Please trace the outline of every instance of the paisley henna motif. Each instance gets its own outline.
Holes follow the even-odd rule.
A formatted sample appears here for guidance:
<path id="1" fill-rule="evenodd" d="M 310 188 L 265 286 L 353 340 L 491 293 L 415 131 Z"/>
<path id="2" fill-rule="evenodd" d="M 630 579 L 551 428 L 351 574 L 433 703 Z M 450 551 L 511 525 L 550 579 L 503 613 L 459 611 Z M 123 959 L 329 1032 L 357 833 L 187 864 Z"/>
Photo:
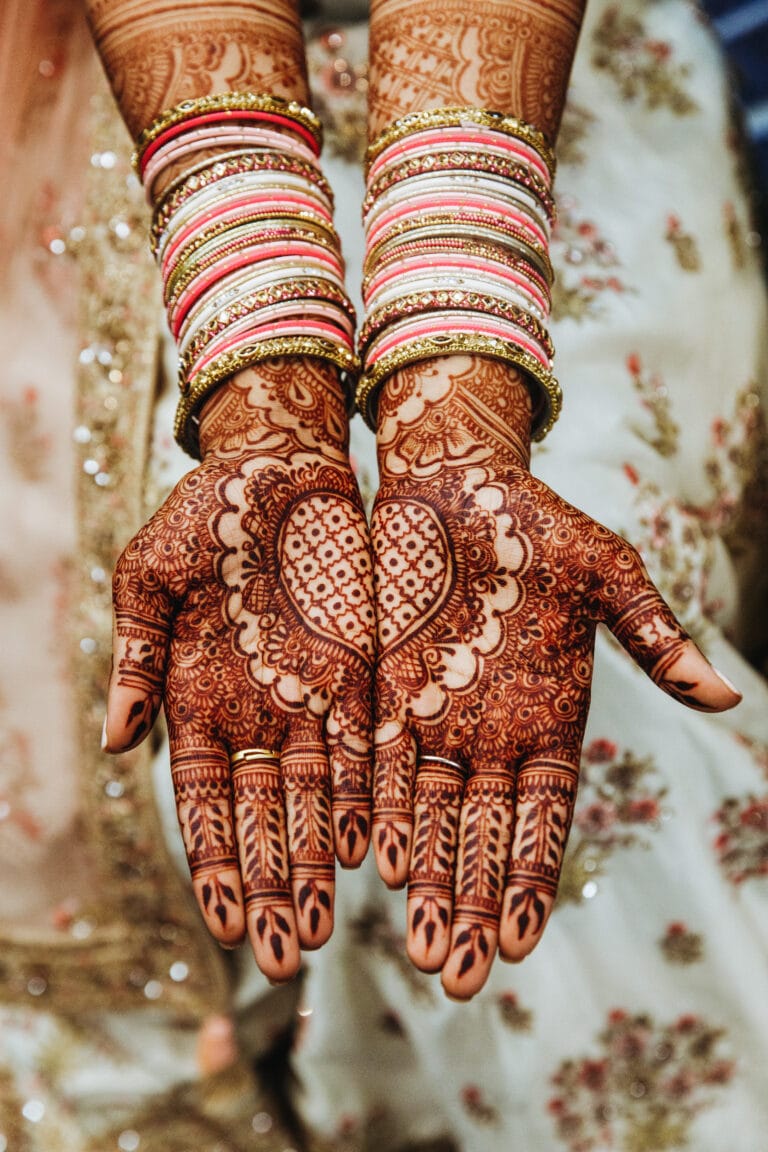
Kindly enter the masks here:
<path id="1" fill-rule="evenodd" d="M 632 547 L 554 494 L 526 470 L 530 404 L 523 380 L 512 368 L 476 358 L 454 357 L 402 370 L 385 387 L 380 404 L 379 452 L 382 480 L 372 522 L 380 652 L 376 690 L 378 724 L 374 843 L 382 877 L 394 887 L 409 879 L 409 953 L 419 967 L 432 971 L 442 967 L 444 985 L 453 995 L 471 996 L 484 982 L 498 944 L 508 958 L 520 959 L 538 942 L 553 904 L 575 800 L 577 768 L 589 701 L 596 624 L 607 623 L 637 662 L 672 696 L 704 711 L 730 706 L 738 700 L 721 685 L 653 587 Z M 435 768 L 434 755 L 466 767 L 466 774 Z"/>
<path id="2" fill-rule="evenodd" d="M 143 739 L 163 698 L 168 722 L 178 813 L 196 892 L 210 930 L 225 944 L 237 943 L 247 928 L 260 966 L 273 979 L 287 979 L 299 965 L 299 947 L 319 947 L 332 930 L 334 846 L 342 864 L 355 865 L 363 858 L 370 833 L 370 686 L 375 645 L 371 558 L 362 504 L 346 456 L 346 424 L 336 379 L 304 365 L 284 360 L 244 374 L 216 394 L 204 413 L 201 431 L 204 463 L 182 479 L 164 505 L 125 550 L 115 573 L 116 662 L 110 691 L 108 745 L 119 749 Z M 230 765 L 230 756 L 252 747 L 277 750 L 277 761 Z M 296 396 L 311 419 L 295 420 Z M 333 396 L 309 400 L 313 384 Z"/>

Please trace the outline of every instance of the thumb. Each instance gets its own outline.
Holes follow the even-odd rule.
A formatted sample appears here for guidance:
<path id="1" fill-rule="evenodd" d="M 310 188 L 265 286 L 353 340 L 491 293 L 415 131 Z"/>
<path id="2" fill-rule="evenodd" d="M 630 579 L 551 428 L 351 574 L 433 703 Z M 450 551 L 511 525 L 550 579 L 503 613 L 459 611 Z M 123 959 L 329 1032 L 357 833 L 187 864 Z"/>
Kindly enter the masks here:
<path id="1" fill-rule="evenodd" d="M 140 743 L 150 731 L 161 705 L 171 622 L 173 615 L 173 602 L 153 566 L 148 563 L 144 540 L 151 523 L 128 545 L 118 561 L 113 580 L 113 661 L 109 687 L 103 743 L 105 752 L 123 752 Z"/>
<path id="2" fill-rule="evenodd" d="M 630 655 L 658 686 L 673 698 L 694 709 L 707 712 L 725 711 L 739 703 L 741 695 L 710 663 L 684 630 L 648 575 L 639 555 L 631 545 L 617 537 L 606 564 L 606 572 L 601 595 L 601 618 Z"/>

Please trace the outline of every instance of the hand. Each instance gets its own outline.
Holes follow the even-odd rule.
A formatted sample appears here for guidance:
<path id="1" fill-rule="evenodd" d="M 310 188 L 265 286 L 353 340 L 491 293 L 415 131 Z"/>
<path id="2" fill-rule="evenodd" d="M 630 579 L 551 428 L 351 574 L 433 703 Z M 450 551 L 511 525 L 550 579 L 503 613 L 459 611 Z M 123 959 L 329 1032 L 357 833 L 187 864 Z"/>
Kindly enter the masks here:
<path id="1" fill-rule="evenodd" d="M 733 706 L 740 698 L 719 677 L 676 622 L 629 544 L 558 497 L 528 472 L 530 401 L 522 378 L 511 368 L 486 358 L 452 357 L 405 369 L 390 379 L 380 402 L 378 446 L 382 480 L 372 521 L 380 653 L 376 682 L 377 717 L 373 839 L 379 871 L 390 887 L 408 882 L 408 954 L 419 969 L 442 972 L 444 989 L 458 999 L 473 996 L 486 980 L 497 946 L 505 959 L 520 960 L 537 944 L 552 908 L 574 807 L 580 751 L 588 710 L 596 623 L 603 621 L 660 688 L 691 707 L 711 712 Z"/>
<path id="2" fill-rule="evenodd" d="M 370 689 L 374 648 L 371 558 L 364 512 L 346 454 L 346 418 L 334 370 L 315 361 L 274 360 L 242 374 L 219 390 L 205 408 L 201 426 L 202 464 L 183 478 L 162 507 L 126 548 L 114 573 L 115 655 L 108 702 L 106 737 L 109 751 L 123 751 L 144 739 L 163 701 L 168 724 L 176 804 L 196 895 L 209 930 L 224 945 L 238 944 L 247 929 L 259 966 L 272 981 L 290 979 L 300 964 L 299 948 L 316 948 L 330 936 L 333 922 L 334 850 L 343 866 L 359 865 L 369 840 L 370 749 Z M 230 760 L 245 749 L 267 750 L 242 760 Z"/>

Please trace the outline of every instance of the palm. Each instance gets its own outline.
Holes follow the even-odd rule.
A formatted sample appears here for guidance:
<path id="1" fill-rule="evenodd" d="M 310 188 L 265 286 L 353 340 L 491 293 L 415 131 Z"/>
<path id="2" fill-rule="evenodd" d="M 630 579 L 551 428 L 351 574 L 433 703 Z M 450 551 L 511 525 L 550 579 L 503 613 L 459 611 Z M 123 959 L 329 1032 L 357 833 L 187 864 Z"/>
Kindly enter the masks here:
<path id="1" fill-rule="evenodd" d="M 223 459 L 212 456 L 180 482 L 166 503 L 126 549 L 116 573 L 117 678 L 111 707 L 135 742 L 145 734 L 163 697 L 167 716 L 178 812 L 197 895 L 210 928 L 226 943 L 240 938 L 247 918 L 257 958 L 276 979 L 297 963 L 297 948 L 317 946 L 330 934 L 334 840 L 339 857 L 346 865 L 360 862 L 368 837 L 370 681 L 374 646 L 370 559 L 365 521 L 355 483 L 347 466 L 306 450 L 281 460 L 246 451 Z M 279 758 L 229 764 L 232 755 L 251 747 L 277 751 Z"/>
<path id="2" fill-rule="evenodd" d="M 506 433 L 496 439 L 486 431 L 496 419 L 490 405 L 481 413 L 477 370 L 474 397 L 458 383 L 425 371 L 420 382 L 398 377 L 387 401 L 398 414 L 379 433 L 383 478 L 372 520 L 380 656 L 377 674 L 377 766 L 374 790 L 374 844 L 382 877 L 394 887 L 408 880 L 408 949 L 416 965 L 430 972 L 442 969 L 445 986 L 453 995 L 470 996 L 484 983 L 498 943 L 505 956 L 519 960 L 536 945 L 553 905 L 575 801 L 579 756 L 589 704 L 595 628 L 603 620 L 642 666 L 670 694 L 696 707 L 725 707 L 726 691 L 710 703 L 701 687 L 705 662 L 679 627 L 627 543 L 559 498 L 522 466 L 520 448 Z M 427 403 L 417 388 L 433 387 L 436 400 Z"/>

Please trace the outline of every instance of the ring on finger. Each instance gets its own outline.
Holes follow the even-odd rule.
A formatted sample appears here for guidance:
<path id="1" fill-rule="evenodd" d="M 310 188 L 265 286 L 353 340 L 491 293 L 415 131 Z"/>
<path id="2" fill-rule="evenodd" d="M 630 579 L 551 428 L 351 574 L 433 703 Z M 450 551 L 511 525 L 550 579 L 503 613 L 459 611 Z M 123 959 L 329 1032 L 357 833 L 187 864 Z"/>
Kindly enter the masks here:
<path id="1" fill-rule="evenodd" d="M 230 764 L 232 768 L 244 763 L 248 764 L 261 763 L 279 763 L 280 759 L 280 753 L 276 751 L 268 749 L 255 747 L 243 749 L 234 754 L 230 758 Z"/>
<path id="2" fill-rule="evenodd" d="M 460 764 L 448 758 L 432 754 L 423 754 L 419 756 L 419 764 L 432 763 L 449 767 L 463 774 L 465 768 Z"/>

